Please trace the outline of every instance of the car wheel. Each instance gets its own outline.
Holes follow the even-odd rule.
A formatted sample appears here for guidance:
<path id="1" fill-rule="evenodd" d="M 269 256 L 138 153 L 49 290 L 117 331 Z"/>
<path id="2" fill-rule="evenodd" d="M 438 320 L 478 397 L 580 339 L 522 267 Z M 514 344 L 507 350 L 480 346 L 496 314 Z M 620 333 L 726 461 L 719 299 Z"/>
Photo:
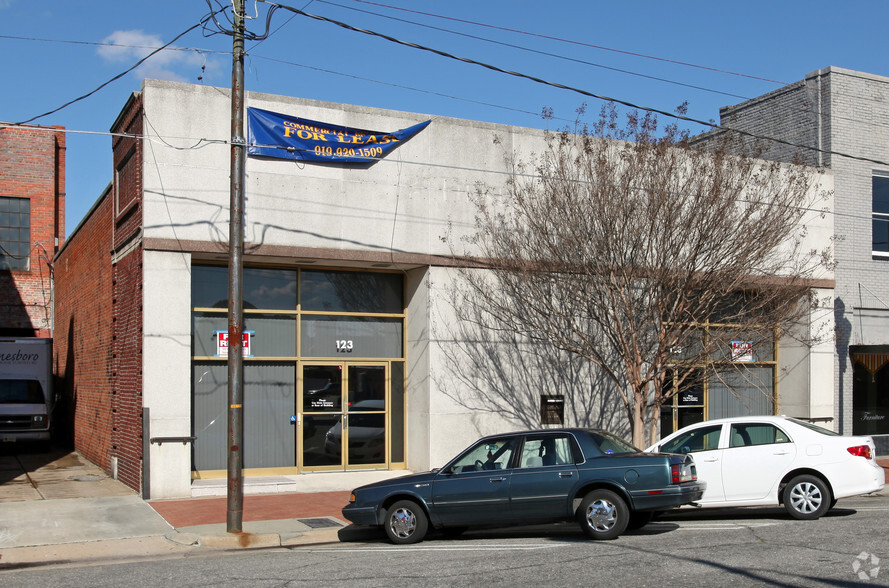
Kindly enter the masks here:
<path id="1" fill-rule="evenodd" d="M 635 530 L 643 527 L 653 520 L 654 516 L 654 513 L 650 511 L 644 512 L 634 512 L 630 514 L 629 521 L 627 527 L 628 530 Z"/>
<path id="2" fill-rule="evenodd" d="M 422 508 L 415 502 L 408 500 L 403 500 L 395 503 L 387 509 L 384 527 L 388 537 L 394 544 L 410 544 L 419 542 L 425 537 L 428 527 L 428 520 Z"/>
<path id="3" fill-rule="evenodd" d="M 821 479 L 810 475 L 802 475 L 794 478 L 785 486 L 783 493 L 783 502 L 786 510 L 793 518 L 804 520 L 813 520 L 819 518 L 829 510 L 832 500 L 831 494 L 826 485 Z"/>
<path id="4" fill-rule="evenodd" d="M 577 514 L 580 527 L 589 538 L 599 540 L 607 540 L 616 538 L 626 529 L 630 518 L 629 510 L 624 500 L 615 493 L 609 490 L 600 489 L 589 492 L 583 500 Z"/>

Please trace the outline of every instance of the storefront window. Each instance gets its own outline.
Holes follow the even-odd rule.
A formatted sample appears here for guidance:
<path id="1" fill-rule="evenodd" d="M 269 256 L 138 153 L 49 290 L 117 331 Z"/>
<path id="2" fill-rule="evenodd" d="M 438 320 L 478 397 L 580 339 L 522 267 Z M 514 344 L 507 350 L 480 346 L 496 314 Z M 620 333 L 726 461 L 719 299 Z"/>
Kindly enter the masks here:
<path id="1" fill-rule="evenodd" d="M 315 271 L 306 270 L 301 273 L 302 294 L 300 302 L 302 311 L 377 313 L 386 313 L 401 314 L 403 310 L 402 276 L 395 274 L 379 274 L 359 272 Z"/>
<path id="2" fill-rule="evenodd" d="M 402 318 L 383 318 L 304 315 L 302 319 L 301 341 L 302 355 L 306 357 L 331 357 L 336 356 L 378 358 L 402 358 Z"/>
<path id="3" fill-rule="evenodd" d="M 316 469 L 377 468 L 405 461 L 404 328 L 403 279 L 402 274 L 262 268 L 244 268 L 244 331 L 245 335 L 244 386 L 244 468 L 298 467 Z M 194 266 L 192 270 L 193 428 L 193 468 L 198 471 L 217 471 L 227 468 L 227 406 L 228 268 L 220 266 Z"/>
<path id="4" fill-rule="evenodd" d="M 889 363 L 885 363 L 879 368 L 879 354 L 874 354 L 869 369 L 863 356 L 859 356 L 854 367 L 853 396 L 853 435 L 863 435 L 889 434 Z M 888 360 L 889 355 L 883 354 Z"/>
<path id="5" fill-rule="evenodd" d="M 709 418 L 713 419 L 752 415 L 774 415 L 774 390 L 773 386 L 774 366 L 754 367 L 756 366 L 730 365 L 712 373 L 709 383 Z"/>
<path id="6" fill-rule="evenodd" d="M 244 268 L 243 273 L 243 309 L 295 310 L 297 298 L 297 270 L 289 270 L 258 268 Z M 193 266 L 192 271 L 192 305 L 196 308 L 211 308 L 228 309 L 228 268 L 224 266 Z"/>

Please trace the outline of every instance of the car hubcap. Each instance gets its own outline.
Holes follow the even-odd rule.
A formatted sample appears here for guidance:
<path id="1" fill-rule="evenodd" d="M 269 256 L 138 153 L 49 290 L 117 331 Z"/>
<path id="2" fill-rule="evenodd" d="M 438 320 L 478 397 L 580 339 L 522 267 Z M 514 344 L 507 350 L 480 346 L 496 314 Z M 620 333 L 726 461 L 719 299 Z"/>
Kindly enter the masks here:
<path id="1" fill-rule="evenodd" d="M 617 511 L 614 504 L 606 500 L 599 499 L 592 502 L 587 509 L 586 518 L 590 527 L 596 531 L 602 532 L 607 531 L 614 527 L 617 517 Z"/>
<path id="2" fill-rule="evenodd" d="M 820 490 L 816 485 L 807 482 L 798 484 L 792 489 L 790 497 L 793 508 L 802 513 L 811 513 L 817 510 L 822 504 L 822 496 Z"/>
<path id="3" fill-rule="evenodd" d="M 393 513 L 390 519 L 390 527 L 394 535 L 403 538 L 409 537 L 414 531 L 416 527 L 416 519 L 412 512 L 404 508 L 400 508 Z"/>

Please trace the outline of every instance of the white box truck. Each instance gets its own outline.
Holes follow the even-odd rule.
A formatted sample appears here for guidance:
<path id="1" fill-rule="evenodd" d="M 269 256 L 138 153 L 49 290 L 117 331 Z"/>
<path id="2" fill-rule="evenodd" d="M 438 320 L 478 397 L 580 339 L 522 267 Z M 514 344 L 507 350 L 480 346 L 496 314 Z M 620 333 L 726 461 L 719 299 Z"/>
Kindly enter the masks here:
<path id="1" fill-rule="evenodd" d="M 52 387 L 52 340 L 47 338 L 0 338 L 0 442 L 35 441 L 49 441 L 51 420 L 54 402 L 54 395 Z"/>

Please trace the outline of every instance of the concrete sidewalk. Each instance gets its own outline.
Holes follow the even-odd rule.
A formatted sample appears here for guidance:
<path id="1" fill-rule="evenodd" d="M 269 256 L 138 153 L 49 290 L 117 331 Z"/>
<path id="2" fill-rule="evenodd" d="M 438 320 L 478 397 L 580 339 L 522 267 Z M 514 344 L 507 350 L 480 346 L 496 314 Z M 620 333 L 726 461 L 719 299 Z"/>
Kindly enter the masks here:
<path id="1" fill-rule="evenodd" d="M 34 566 L 78 562 L 139 559 L 214 549 L 235 549 L 284 546 L 336 542 L 349 523 L 342 518 L 341 509 L 348 501 L 351 486 L 400 475 L 405 472 L 368 472 L 308 475 L 298 484 L 305 492 L 250 494 L 254 492 L 268 492 L 268 478 L 245 479 L 241 534 L 229 534 L 226 529 L 227 500 L 223 495 L 173 500 L 145 501 L 128 488 L 76 453 L 63 452 L 47 454 L 18 453 L 0 455 L 0 570 Z M 200 494 L 214 494 L 225 488 L 225 480 L 201 484 Z"/>

